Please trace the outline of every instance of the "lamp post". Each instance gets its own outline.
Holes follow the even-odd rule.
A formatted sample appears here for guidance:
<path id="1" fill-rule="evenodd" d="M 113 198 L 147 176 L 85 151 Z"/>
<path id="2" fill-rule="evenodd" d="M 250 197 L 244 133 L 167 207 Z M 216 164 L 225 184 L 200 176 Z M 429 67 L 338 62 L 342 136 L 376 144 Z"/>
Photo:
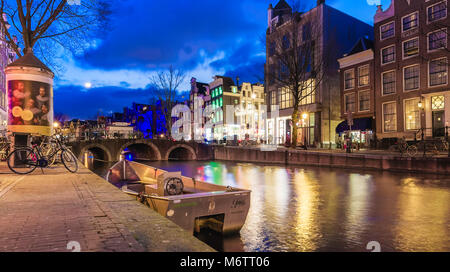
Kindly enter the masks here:
<path id="1" fill-rule="evenodd" d="M 423 145 L 423 157 L 427 156 L 426 155 L 426 147 L 424 139 L 424 129 L 422 123 L 422 118 L 420 119 L 421 125 L 421 138 Z M 418 103 L 418 107 L 420 112 L 421 112 L 421 116 L 424 116 L 424 109 L 422 101 L 422 97 Z"/>
<path id="2" fill-rule="evenodd" d="M 448 156 L 450 159 L 450 145 L 449 130 L 449 122 L 446 122 L 446 128 L 445 126 L 446 132 L 447 147 L 448 151 Z"/>

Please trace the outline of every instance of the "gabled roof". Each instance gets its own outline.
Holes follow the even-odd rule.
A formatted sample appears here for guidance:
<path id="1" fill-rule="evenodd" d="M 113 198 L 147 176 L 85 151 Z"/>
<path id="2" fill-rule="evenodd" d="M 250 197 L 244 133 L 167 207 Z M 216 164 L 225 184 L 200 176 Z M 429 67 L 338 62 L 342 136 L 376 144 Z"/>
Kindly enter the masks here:
<path id="1" fill-rule="evenodd" d="M 347 56 L 350 55 L 352 55 L 361 52 L 371 49 L 375 48 L 374 47 L 373 41 L 369 39 L 366 37 L 361 37 L 356 43 L 348 53 Z"/>
<path id="2" fill-rule="evenodd" d="M 280 0 L 277 5 L 276 5 L 274 9 L 291 9 L 291 8 L 288 3 L 284 0 Z"/>

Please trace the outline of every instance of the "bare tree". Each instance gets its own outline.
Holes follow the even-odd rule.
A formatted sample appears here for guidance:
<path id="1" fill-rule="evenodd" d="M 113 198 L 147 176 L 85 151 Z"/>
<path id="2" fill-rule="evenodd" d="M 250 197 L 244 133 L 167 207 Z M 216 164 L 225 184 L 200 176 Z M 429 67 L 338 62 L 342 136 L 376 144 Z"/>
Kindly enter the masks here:
<path id="1" fill-rule="evenodd" d="M 267 75 L 268 80 L 278 87 L 278 92 L 282 92 L 284 96 L 283 103 L 289 103 L 288 108 L 293 107 L 292 120 L 292 145 L 297 146 L 298 127 L 300 124 L 300 105 L 315 103 L 316 93 L 324 79 L 326 62 L 325 52 L 321 52 L 319 45 L 321 43 L 322 29 L 320 15 L 315 12 L 303 13 L 299 12 L 299 1 L 292 6 L 294 11 L 287 22 L 279 26 L 273 31 L 267 35 L 267 46 L 270 59 Z"/>
<path id="2" fill-rule="evenodd" d="M 161 102 L 162 106 L 162 110 L 165 118 L 166 124 L 167 134 L 170 138 L 171 134 L 172 122 L 172 109 L 174 105 L 177 96 L 178 88 L 185 78 L 185 72 L 179 69 L 176 69 L 171 65 L 167 70 L 158 72 L 157 74 L 150 77 L 151 84 L 155 87 L 151 90 L 158 98 Z"/>
<path id="3" fill-rule="evenodd" d="M 74 53 L 78 53 L 89 46 L 94 36 L 94 32 L 102 28 L 106 27 L 107 18 L 110 13 L 110 5 L 104 0 L 4 0 L 0 0 L 0 18 L 0 23 L 4 33 L 4 40 L 19 57 L 25 53 L 32 49 L 37 50 L 39 55 L 46 62 L 51 64 L 57 47 L 67 49 Z"/>

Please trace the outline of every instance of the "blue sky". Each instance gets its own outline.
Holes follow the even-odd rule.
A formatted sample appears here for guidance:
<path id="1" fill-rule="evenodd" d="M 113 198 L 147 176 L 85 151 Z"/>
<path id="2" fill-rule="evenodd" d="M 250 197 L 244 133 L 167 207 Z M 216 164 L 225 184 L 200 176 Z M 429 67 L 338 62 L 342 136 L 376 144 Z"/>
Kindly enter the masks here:
<path id="1" fill-rule="evenodd" d="M 186 71 L 186 79 L 180 90 L 188 90 L 190 77 L 194 77 L 203 82 L 210 82 L 214 75 L 239 76 L 243 81 L 257 82 L 261 80 L 265 56 L 264 46 L 261 42 L 267 26 L 267 7 L 271 3 L 275 6 L 278 1 L 256 0 L 170 0 L 112 0 L 113 11 L 110 29 L 101 35 L 104 39 L 92 41 L 92 46 L 81 55 L 73 56 L 66 53 L 62 57 L 64 69 L 55 78 L 55 112 L 65 114 L 73 118 L 90 119 L 99 112 L 105 114 L 115 111 L 122 111 L 123 107 L 130 106 L 132 102 L 147 103 L 152 95 L 146 88 L 150 82 L 149 77 L 154 73 L 171 65 Z M 329 0 L 325 3 L 372 25 L 377 0 Z M 304 9 L 313 8 L 317 0 L 302 0 Z M 386 9 L 391 0 L 382 0 L 381 3 Z M 83 88 L 86 82 L 92 82 L 92 88 Z"/>

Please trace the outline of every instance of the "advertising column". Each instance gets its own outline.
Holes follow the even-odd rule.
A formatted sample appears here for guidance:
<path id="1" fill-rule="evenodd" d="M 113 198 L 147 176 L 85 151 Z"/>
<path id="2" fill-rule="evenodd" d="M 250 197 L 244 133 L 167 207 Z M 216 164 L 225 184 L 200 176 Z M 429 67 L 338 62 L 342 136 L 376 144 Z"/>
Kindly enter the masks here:
<path id="1" fill-rule="evenodd" d="M 21 58 L 7 66 L 5 71 L 6 75 L 6 85 L 8 100 L 8 129 L 14 136 L 15 142 L 21 138 L 20 144 L 26 144 L 24 136 L 28 140 L 28 135 L 49 136 L 53 134 L 53 81 L 54 75 L 49 68 L 33 55 L 31 50 Z"/>

